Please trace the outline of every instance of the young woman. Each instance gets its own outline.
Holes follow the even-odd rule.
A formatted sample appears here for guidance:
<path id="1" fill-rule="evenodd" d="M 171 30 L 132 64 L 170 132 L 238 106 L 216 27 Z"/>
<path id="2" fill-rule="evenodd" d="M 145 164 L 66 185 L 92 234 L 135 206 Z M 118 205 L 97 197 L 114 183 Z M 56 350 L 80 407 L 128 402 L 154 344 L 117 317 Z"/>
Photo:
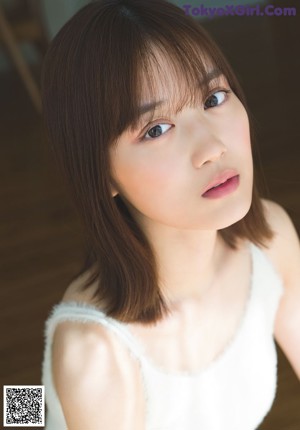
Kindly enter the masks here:
<path id="1" fill-rule="evenodd" d="M 209 430 L 255 430 L 270 409 L 276 393 L 276 351 L 273 334 L 300 378 L 300 248 L 295 229 L 287 213 L 280 205 L 259 196 L 252 156 L 253 144 L 245 99 L 233 72 L 220 51 L 202 28 L 179 8 L 163 0 L 105 0 L 93 2 L 81 9 L 60 31 L 52 42 L 44 62 L 42 81 L 44 116 L 49 138 L 86 229 L 89 254 L 86 263 L 67 288 L 60 303 L 54 306 L 45 326 L 45 351 L 42 377 L 46 392 L 47 410 L 47 430 Z"/>

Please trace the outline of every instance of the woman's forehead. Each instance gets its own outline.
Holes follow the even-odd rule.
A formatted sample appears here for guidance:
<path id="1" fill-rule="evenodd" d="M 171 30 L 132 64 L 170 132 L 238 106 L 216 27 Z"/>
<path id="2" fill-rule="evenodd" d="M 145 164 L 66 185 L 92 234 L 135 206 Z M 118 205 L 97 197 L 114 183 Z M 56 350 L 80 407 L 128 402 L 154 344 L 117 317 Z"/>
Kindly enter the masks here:
<path id="1" fill-rule="evenodd" d="M 203 93 L 206 95 L 207 89 L 225 79 L 226 79 L 220 70 L 212 66 L 208 67 L 205 75 L 198 76 L 198 80 L 191 80 L 188 75 L 176 73 L 173 68 L 166 67 L 165 69 L 153 70 L 149 80 L 149 75 L 143 75 L 141 78 L 141 82 L 139 94 L 139 109 L 141 114 L 151 107 L 158 111 L 167 107 L 171 108 L 178 104 L 183 104 L 202 99 Z"/>
<path id="2" fill-rule="evenodd" d="M 202 88 L 206 88 L 210 81 L 217 78 L 221 75 L 221 71 L 217 69 L 213 62 L 202 54 L 197 71 L 195 73 L 196 66 L 191 74 L 191 68 L 185 66 L 183 62 L 175 61 L 178 59 L 170 58 L 168 54 L 163 52 L 159 49 L 154 48 L 144 62 L 139 72 L 139 90 L 140 106 L 155 102 L 169 101 L 173 104 L 176 99 L 186 97 L 188 93 L 194 92 L 198 89 L 201 94 Z"/>
<path id="3" fill-rule="evenodd" d="M 128 74 L 130 79 L 125 87 L 124 96 L 120 95 L 125 120 L 120 128 L 121 132 L 127 130 L 134 132 L 147 122 L 151 121 L 156 115 L 176 115 L 186 107 L 193 107 L 203 102 L 213 87 L 222 85 L 224 81 L 222 72 L 213 61 L 204 56 L 202 51 L 193 47 L 193 51 L 187 55 L 182 51 L 178 51 L 166 46 L 153 48 L 150 44 L 149 49 L 143 50 L 133 63 L 133 68 Z"/>

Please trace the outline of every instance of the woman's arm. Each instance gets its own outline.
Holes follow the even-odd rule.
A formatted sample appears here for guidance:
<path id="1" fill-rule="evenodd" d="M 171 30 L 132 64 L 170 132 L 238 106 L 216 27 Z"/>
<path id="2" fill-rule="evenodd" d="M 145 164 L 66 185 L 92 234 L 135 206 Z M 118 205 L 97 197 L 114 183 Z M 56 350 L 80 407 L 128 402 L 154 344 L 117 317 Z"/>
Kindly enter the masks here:
<path id="1" fill-rule="evenodd" d="M 116 341 L 99 325 L 67 321 L 59 324 L 56 329 L 53 344 L 53 379 L 66 421 L 68 430 L 140 430 L 144 428 L 144 415 L 143 406 L 144 398 L 139 377 L 138 367 L 127 351 L 115 347 Z"/>
<path id="2" fill-rule="evenodd" d="M 267 200 L 262 200 L 266 211 L 267 219 L 272 229 L 276 232 L 276 236 L 272 242 L 272 252 L 278 262 L 278 267 L 284 283 L 284 294 L 281 300 L 277 313 L 275 323 L 275 338 L 289 361 L 300 381 L 300 242 L 295 228 L 288 214 L 281 206 L 274 202 Z"/>

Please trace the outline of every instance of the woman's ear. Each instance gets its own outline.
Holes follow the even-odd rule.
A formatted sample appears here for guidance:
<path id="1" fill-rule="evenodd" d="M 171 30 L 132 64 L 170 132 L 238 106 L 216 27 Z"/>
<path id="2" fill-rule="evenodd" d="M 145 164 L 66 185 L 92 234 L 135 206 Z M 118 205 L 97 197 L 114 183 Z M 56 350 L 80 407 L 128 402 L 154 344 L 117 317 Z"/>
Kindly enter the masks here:
<path id="1" fill-rule="evenodd" d="M 118 195 L 118 191 L 112 186 L 111 187 L 111 193 L 112 197 L 116 197 L 114 196 Z"/>
<path id="2" fill-rule="evenodd" d="M 112 197 L 114 197 L 119 194 L 119 192 L 117 188 L 118 188 L 118 186 L 115 181 L 113 177 L 111 176 L 109 180 L 111 193 Z"/>

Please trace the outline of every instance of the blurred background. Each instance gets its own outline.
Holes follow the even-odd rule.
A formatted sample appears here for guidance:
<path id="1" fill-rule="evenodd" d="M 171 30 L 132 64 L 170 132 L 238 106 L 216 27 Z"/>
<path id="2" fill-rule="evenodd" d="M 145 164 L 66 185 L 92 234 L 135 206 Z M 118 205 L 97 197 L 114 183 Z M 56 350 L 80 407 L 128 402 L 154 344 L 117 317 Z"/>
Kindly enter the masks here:
<path id="1" fill-rule="evenodd" d="M 79 270 L 84 254 L 84 233 L 62 182 L 49 149 L 42 125 L 40 94 L 40 75 L 42 62 L 49 43 L 59 29 L 88 0 L 0 0 L 0 135 L 1 251 L 0 265 L 2 334 L 0 372 L 3 385 L 41 384 L 41 368 L 44 344 L 44 324 L 53 305 L 59 302 L 73 275 Z M 250 109 L 254 117 L 259 151 L 255 156 L 255 163 L 263 167 L 264 197 L 280 203 L 290 215 L 299 234 L 300 231 L 300 121 L 299 117 L 300 77 L 300 1 L 273 0 L 265 3 L 279 7 L 296 7 L 296 16 L 234 16 L 198 19 L 221 46 L 234 68 L 246 93 Z M 300 430 L 300 385 L 293 370 L 277 345 L 279 359 L 277 400 L 259 430 Z M 172 1 L 179 6 L 189 5 L 223 6 L 227 4 L 251 4 L 255 1 L 234 0 Z"/>

